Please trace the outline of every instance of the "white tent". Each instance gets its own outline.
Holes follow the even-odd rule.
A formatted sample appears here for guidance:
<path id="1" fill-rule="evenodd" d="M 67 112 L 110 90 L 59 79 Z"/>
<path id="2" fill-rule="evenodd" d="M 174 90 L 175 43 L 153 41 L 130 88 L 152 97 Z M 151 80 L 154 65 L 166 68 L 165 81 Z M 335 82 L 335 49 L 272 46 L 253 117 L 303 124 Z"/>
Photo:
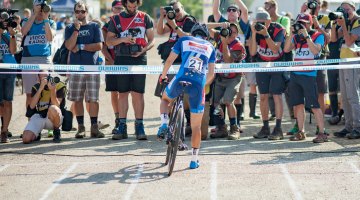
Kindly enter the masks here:
<path id="1" fill-rule="evenodd" d="M 74 0 L 57 0 L 52 3 L 51 4 L 52 10 L 57 13 L 71 13 L 73 12 L 74 4 L 78 1 Z"/>

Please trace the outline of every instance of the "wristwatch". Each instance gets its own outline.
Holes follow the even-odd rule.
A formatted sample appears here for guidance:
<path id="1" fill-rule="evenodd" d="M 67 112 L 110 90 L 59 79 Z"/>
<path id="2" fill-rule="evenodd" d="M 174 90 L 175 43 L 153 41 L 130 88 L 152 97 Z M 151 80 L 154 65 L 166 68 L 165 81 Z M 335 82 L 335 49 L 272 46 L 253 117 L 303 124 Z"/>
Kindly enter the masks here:
<path id="1" fill-rule="evenodd" d="M 270 38 L 270 35 L 268 34 L 263 37 L 266 39 Z"/>
<path id="2" fill-rule="evenodd" d="M 80 50 L 84 50 L 85 45 L 83 44 L 78 44 L 78 49 Z"/>
<path id="3" fill-rule="evenodd" d="M 15 35 L 10 35 L 10 38 L 15 38 Z"/>

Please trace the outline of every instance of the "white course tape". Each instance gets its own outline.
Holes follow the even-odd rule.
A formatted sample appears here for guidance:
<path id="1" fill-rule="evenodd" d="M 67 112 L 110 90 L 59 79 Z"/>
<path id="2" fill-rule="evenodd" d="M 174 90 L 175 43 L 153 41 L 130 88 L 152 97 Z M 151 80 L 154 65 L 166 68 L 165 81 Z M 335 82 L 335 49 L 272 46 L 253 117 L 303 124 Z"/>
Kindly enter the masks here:
<path id="1" fill-rule="evenodd" d="M 217 64 L 216 65 L 215 73 L 248 72 L 274 72 L 287 71 L 320 70 L 337 69 L 360 68 L 360 58 L 349 58 L 347 59 L 312 60 L 304 61 L 278 62 L 270 62 L 248 63 L 239 63 Z M 10 69 L 15 70 L 10 72 L 0 72 L 3 73 L 32 74 L 36 73 L 40 70 L 54 71 L 59 73 L 78 74 L 159 74 L 162 72 L 163 66 L 135 65 L 127 66 L 129 65 L 106 65 L 108 66 L 100 65 L 63 65 L 41 64 L 12 64 L 0 63 L 0 69 Z M 179 68 L 179 65 L 173 65 L 167 74 L 176 74 Z M 341 63 L 341 65 L 327 65 L 330 64 L 334 64 L 336 63 Z M 20 72 L 17 70 L 23 70 Z"/>

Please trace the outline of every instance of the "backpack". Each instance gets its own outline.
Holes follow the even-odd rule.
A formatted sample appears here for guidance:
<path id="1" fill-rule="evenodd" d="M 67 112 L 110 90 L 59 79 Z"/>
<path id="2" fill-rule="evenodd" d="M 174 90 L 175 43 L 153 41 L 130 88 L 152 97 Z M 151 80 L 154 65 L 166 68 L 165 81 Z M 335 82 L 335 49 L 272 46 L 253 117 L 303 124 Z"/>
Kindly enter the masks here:
<path id="1" fill-rule="evenodd" d="M 52 62 L 53 60 L 53 64 L 58 64 L 65 65 L 69 63 L 67 63 L 69 52 L 69 51 L 65 46 L 65 41 L 64 41 L 61 47 L 57 49 L 57 51 L 55 53 Z"/>

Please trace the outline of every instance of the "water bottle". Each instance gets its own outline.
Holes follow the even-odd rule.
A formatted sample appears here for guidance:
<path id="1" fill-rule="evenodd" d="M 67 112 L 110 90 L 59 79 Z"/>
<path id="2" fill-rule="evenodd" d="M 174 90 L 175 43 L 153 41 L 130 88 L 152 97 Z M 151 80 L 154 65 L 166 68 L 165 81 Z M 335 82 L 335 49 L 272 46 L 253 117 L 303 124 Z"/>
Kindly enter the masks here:
<path id="1" fill-rule="evenodd" d="M 100 56 L 98 56 L 97 61 L 97 63 L 95 64 L 100 65 L 104 65 L 104 61 L 102 57 Z"/>

